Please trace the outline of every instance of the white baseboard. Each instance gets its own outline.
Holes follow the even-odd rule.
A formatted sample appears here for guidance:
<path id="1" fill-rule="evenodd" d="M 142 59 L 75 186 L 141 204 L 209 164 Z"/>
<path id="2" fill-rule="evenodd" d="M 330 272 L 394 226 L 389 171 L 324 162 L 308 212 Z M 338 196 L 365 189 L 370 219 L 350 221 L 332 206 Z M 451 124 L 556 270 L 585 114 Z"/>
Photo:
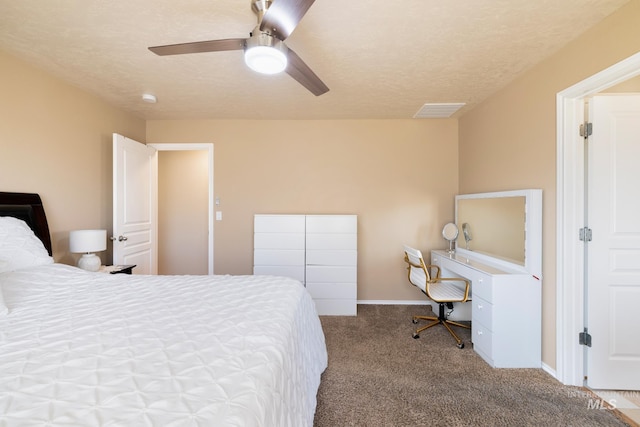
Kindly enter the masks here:
<path id="1" fill-rule="evenodd" d="M 546 363 L 542 362 L 541 368 L 550 375 L 554 378 L 557 379 L 557 375 L 555 369 L 553 369 L 548 365 Z"/>
<path id="2" fill-rule="evenodd" d="M 370 305 L 429 305 L 429 301 L 423 300 L 357 300 L 357 304 Z"/>

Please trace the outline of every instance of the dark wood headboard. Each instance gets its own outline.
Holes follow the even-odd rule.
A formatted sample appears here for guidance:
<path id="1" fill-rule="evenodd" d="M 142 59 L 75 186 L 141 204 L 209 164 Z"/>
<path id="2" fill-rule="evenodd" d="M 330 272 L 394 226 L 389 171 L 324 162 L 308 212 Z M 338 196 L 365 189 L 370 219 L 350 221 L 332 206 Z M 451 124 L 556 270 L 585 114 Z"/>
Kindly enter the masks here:
<path id="1" fill-rule="evenodd" d="M 0 216 L 12 216 L 23 220 L 29 225 L 36 235 L 43 243 L 49 254 L 52 255 L 52 248 L 49 229 L 43 205 L 40 196 L 35 193 L 22 193 L 0 192 Z"/>

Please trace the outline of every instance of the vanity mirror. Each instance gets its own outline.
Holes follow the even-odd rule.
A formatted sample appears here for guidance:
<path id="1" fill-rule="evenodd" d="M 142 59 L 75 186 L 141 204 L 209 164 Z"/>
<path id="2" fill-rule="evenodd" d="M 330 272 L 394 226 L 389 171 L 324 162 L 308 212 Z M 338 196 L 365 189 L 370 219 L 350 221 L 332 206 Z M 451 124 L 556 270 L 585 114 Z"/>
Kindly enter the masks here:
<path id="1" fill-rule="evenodd" d="M 443 228 L 442 234 L 443 238 L 449 242 L 449 247 L 448 252 L 453 254 L 454 250 L 454 243 L 458 236 L 459 232 L 458 227 L 453 223 L 447 223 Z"/>
<path id="2" fill-rule="evenodd" d="M 530 189 L 510 191 L 459 195 L 455 197 L 456 223 L 463 229 L 457 239 L 457 253 L 483 261 L 526 272 L 540 278 L 541 274 L 542 190 Z"/>

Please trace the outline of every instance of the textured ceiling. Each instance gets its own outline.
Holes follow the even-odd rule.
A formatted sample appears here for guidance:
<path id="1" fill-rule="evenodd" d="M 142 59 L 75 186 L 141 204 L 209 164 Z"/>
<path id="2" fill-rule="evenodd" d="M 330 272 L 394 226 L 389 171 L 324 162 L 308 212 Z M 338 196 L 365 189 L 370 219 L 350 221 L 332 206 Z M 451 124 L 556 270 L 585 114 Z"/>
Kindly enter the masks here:
<path id="1" fill-rule="evenodd" d="M 225 38 L 247 37 L 257 22 L 249 0 L 0 0 L 0 48 L 103 98 L 112 105 L 147 119 L 207 118 L 252 119 L 381 119 L 410 118 L 426 103 L 467 103 L 454 117 L 464 113 L 629 1 L 623 0 L 317 0 L 286 42 L 331 89 L 317 98 L 286 74 L 267 76 L 254 73 L 244 65 L 241 51 L 207 53 L 159 57 L 147 50 L 149 46 Z M 147 104 L 140 99 L 144 91 L 156 95 L 159 103 Z"/>

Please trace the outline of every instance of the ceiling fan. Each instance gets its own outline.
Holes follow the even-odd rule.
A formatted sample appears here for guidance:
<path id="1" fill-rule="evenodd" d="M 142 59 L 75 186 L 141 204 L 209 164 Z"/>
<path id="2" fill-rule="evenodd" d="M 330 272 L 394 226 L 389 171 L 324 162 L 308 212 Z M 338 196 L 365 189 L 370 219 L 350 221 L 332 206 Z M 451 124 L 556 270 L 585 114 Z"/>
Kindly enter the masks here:
<path id="1" fill-rule="evenodd" d="M 194 53 L 200 53 L 221 51 L 244 50 L 245 61 L 249 67 L 256 71 L 267 74 L 273 74 L 284 71 L 318 97 L 330 90 L 320 79 L 303 61 L 296 53 L 285 45 L 284 41 L 293 31 L 315 0 L 252 0 L 251 8 L 258 18 L 258 24 L 250 34 L 250 38 L 238 38 L 204 41 L 149 47 L 152 52 L 160 56 Z"/>

